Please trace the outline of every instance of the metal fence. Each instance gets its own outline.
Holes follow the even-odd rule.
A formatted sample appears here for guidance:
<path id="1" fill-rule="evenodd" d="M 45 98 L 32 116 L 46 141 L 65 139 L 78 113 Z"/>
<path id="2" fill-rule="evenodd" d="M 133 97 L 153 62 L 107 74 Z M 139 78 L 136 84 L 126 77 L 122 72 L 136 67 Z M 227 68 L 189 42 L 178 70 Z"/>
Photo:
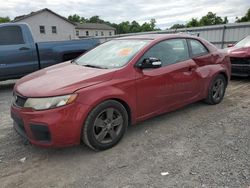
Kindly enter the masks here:
<path id="1" fill-rule="evenodd" d="M 150 32 L 133 33 L 127 34 L 117 35 L 110 37 L 99 37 L 102 41 L 106 41 L 111 39 L 120 37 L 136 35 L 149 34 L 169 34 L 182 32 L 185 33 L 195 33 L 199 35 L 199 37 L 201 37 L 207 40 L 215 45 L 219 48 L 223 48 L 227 46 L 229 44 L 233 44 L 247 36 L 250 35 L 250 22 L 246 22 L 244 23 L 238 23 L 221 25 L 209 26 L 200 27 L 186 28 L 174 30 L 169 30 Z"/>

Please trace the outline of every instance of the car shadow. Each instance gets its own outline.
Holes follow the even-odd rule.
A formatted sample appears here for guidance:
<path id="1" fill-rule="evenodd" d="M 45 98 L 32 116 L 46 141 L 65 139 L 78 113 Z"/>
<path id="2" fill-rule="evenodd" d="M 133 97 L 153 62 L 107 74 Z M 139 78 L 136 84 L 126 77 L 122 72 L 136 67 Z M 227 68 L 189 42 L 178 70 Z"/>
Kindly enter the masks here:
<path id="1" fill-rule="evenodd" d="M 236 81 L 244 81 L 249 82 L 250 81 L 250 77 L 246 77 L 236 76 L 231 76 L 231 80 Z"/>
<path id="2" fill-rule="evenodd" d="M 192 104 L 191 104 L 184 107 L 175 111 L 170 112 L 162 114 L 139 123 L 129 126 L 127 131 L 120 143 L 119 143 L 114 147 L 110 149 L 103 151 L 99 151 L 97 152 L 90 149 L 82 143 L 79 145 L 69 147 L 61 148 L 42 148 L 35 146 L 30 145 L 27 147 L 23 147 L 27 149 L 28 149 L 30 153 L 41 155 L 41 156 L 46 155 L 46 157 L 53 159 L 58 160 L 57 156 L 58 157 L 62 160 L 74 156 L 74 158 L 89 158 L 93 156 L 107 154 L 111 154 L 119 152 L 119 151 L 123 145 L 130 145 L 133 143 L 128 143 L 131 138 L 136 136 L 138 134 L 143 134 L 149 130 L 163 125 L 162 124 L 158 122 L 166 122 L 166 123 L 172 118 L 178 117 L 183 113 L 186 111 L 191 109 L 196 110 L 200 108 L 202 108 L 206 106 L 207 105 L 202 102 L 197 102 Z M 25 145 L 20 145 L 20 147 L 21 147 Z"/>
<path id="3" fill-rule="evenodd" d="M 0 92 L 4 90 L 12 90 L 14 87 L 16 80 L 12 80 L 10 81 L 0 81 Z"/>

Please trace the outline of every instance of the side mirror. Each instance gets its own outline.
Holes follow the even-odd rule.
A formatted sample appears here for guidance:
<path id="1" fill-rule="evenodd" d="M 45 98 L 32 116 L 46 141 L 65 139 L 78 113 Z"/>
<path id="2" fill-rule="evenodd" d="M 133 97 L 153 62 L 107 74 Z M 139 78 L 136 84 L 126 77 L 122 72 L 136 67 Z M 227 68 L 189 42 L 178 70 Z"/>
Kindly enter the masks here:
<path id="1" fill-rule="evenodd" d="M 140 63 L 137 67 L 142 69 L 151 68 L 158 68 L 162 66 L 161 60 L 157 58 L 149 57 L 150 58 L 146 58 L 141 62 L 143 63 Z"/>
<path id="2" fill-rule="evenodd" d="M 227 46 L 228 48 L 233 47 L 234 47 L 234 44 L 228 44 Z"/>

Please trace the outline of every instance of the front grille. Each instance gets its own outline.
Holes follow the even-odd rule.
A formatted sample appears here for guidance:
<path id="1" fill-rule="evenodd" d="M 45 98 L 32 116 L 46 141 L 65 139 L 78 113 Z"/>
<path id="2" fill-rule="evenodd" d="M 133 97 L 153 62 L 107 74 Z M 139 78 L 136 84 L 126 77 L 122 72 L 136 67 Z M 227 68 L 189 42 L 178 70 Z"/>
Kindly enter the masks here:
<path id="1" fill-rule="evenodd" d="M 232 75 L 237 75 L 246 76 L 250 75 L 250 58 L 232 58 L 234 57 L 230 58 L 232 66 Z"/>
<path id="2" fill-rule="evenodd" d="M 51 141 L 51 137 L 49 129 L 46 125 L 36 124 L 30 124 L 30 128 L 34 137 L 34 139 L 38 141 L 49 142 Z"/>
<path id="3" fill-rule="evenodd" d="M 17 94 L 14 94 L 13 97 L 13 102 L 15 106 L 23 108 L 25 103 L 27 99 L 26 97 L 21 96 Z"/>
<path id="4" fill-rule="evenodd" d="M 250 58 L 239 58 L 231 57 L 230 60 L 231 60 L 231 64 L 236 64 L 239 65 L 237 64 L 242 65 L 250 65 Z"/>

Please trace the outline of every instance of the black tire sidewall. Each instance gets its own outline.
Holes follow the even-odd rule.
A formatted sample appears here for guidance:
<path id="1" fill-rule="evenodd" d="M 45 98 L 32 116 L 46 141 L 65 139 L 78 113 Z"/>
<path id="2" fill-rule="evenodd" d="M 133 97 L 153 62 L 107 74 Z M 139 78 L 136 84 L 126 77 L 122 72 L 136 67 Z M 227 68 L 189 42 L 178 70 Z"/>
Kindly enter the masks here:
<path id="1" fill-rule="evenodd" d="M 86 122 L 85 121 L 82 137 L 83 135 L 83 141 L 91 148 L 98 151 L 99 150 L 103 150 L 108 149 L 114 146 L 121 140 L 125 133 L 127 129 L 128 125 L 128 115 L 126 110 L 122 104 L 116 101 L 112 100 L 108 100 L 100 104 L 93 109 L 88 116 Z M 114 108 L 120 112 L 123 118 L 123 123 L 122 128 L 120 133 L 114 141 L 110 143 L 106 144 L 102 144 L 97 141 L 95 137 L 93 132 L 93 128 L 94 122 L 96 118 L 102 111 L 106 109 L 107 108 Z"/>
<path id="2" fill-rule="evenodd" d="M 227 85 L 227 83 L 225 77 L 222 75 L 220 74 L 216 76 L 213 81 L 209 89 L 209 95 L 207 101 L 208 103 L 213 104 L 218 104 L 223 100 L 225 93 Z M 215 99 L 214 101 L 213 94 L 213 89 L 214 85 L 218 79 L 221 79 L 222 80 L 224 85 L 224 89 L 223 94 L 220 99 L 216 101 Z"/>

